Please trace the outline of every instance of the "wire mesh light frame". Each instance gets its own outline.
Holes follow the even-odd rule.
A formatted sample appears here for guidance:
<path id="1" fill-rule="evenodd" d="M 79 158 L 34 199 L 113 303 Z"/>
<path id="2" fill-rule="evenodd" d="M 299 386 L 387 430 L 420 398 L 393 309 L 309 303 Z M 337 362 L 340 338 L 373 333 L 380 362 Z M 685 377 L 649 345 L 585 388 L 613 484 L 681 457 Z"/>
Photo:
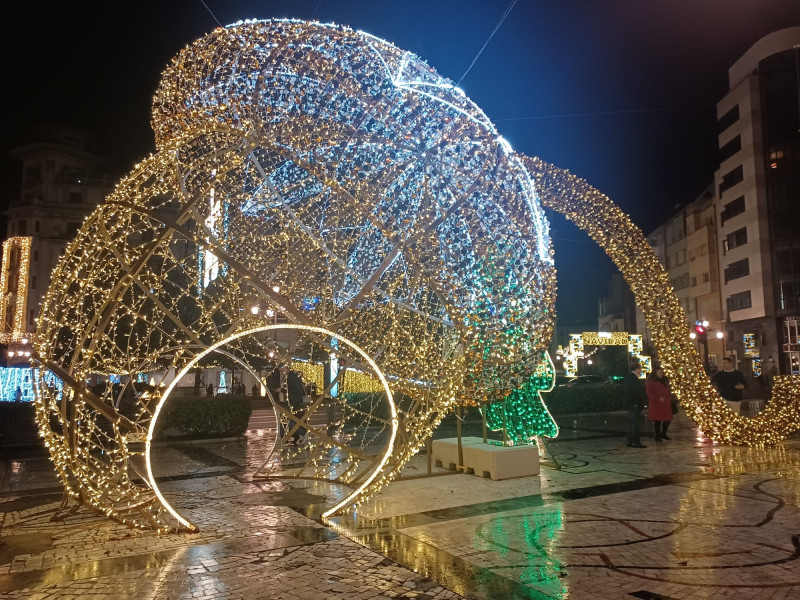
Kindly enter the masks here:
<path id="1" fill-rule="evenodd" d="M 547 225 L 526 169 L 476 105 L 419 59 L 373 36 L 336 26 L 287 21 L 245 23 L 219 29 L 182 52 L 164 74 L 153 106 L 158 152 L 138 165 L 85 223 L 57 269 L 42 309 L 37 360 L 62 378 L 69 392 L 59 404 L 42 389 L 37 418 L 69 496 L 133 525 L 168 530 L 184 527 L 162 504 L 151 486 L 137 486 L 134 459 L 145 458 L 138 446 L 151 424 L 158 396 L 138 397 L 133 415 L 123 415 L 112 389 L 89 391 L 84 380 L 93 373 L 178 372 L 204 348 L 230 338 L 225 351 L 246 360 L 252 350 L 232 335 L 247 326 L 247 310 L 254 301 L 298 325 L 321 326 L 358 344 L 391 379 L 401 421 L 393 455 L 369 489 L 370 494 L 398 474 L 454 403 L 500 399 L 523 383 L 541 361 L 552 330 L 555 281 Z"/>

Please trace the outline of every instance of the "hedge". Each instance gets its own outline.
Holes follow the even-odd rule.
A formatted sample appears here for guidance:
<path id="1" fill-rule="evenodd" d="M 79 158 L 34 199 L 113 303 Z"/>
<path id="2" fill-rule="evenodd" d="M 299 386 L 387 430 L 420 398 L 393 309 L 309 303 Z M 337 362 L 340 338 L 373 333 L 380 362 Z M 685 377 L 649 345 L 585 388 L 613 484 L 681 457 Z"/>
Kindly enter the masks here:
<path id="1" fill-rule="evenodd" d="M 155 439 L 162 440 L 183 438 L 198 439 L 239 436 L 244 434 L 247 429 L 252 410 L 250 399 L 244 396 L 232 395 L 220 395 L 212 397 L 179 397 L 167 399 L 160 414 L 155 434 Z"/>
<path id="2" fill-rule="evenodd" d="M 543 393 L 542 396 L 551 414 L 556 415 L 588 413 L 594 413 L 625 410 L 622 395 L 622 385 L 601 382 L 572 387 L 558 386 L 548 393 Z"/>
<path id="3" fill-rule="evenodd" d="M 240 436 L 244 434 L 248 426 L 252 410 L 250 399 L 244 396 L 221 395 L 213 397 L 180 397 L 170 398 L 165 404 L 160 414 L 155 435 L 156 440 L 199 439 Z M 33 403 L 27 402 L 18 403 L 0 402 L 0 447 L 7 437 L 30 437 L 30 443 L 40 443 L 34 417 L 35 408 Z M 51 428 L 58 431 L 59 425 L 54 415 L 51 420 Z M 130 417 L 131 406 L 123 406 L 120 412 Z M 100 419 L 101 425 L 106 419 Z"/>
<path id="4" fill-rule="evenodd" d="M 28 422 L 34 418 L 35 407 L 33 402 L 16 402 L 0 401 L 0 422 L 9 423 L 16 420 Z"/>
<path id="5" fill-rule="evenodd" d="M 551 414 L 556 415 L 588 413 L 595 413 L 625 410 L 622 395 L 622 388 L 620 384 L 601 382 L 572 387 L 568 386 L 557 386 L 550 392 L 541 394 Z M 383 401 L 383 394 L 378 392 L 370 393 L 346 393 L 345 397 L 349 405 L 369 413 L 372 406 L 378 409 L 373 413 L 378 418 L 389 419 L 387 403 Z M 464 407 L 463 418 L 466 421 L 482 419 L 476 407 Z"/>

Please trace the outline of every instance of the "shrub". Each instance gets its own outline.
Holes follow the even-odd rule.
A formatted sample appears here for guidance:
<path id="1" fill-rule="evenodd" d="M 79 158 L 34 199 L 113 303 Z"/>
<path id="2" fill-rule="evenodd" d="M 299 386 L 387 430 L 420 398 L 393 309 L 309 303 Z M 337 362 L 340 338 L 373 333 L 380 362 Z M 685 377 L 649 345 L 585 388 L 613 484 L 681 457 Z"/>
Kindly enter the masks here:
<path id="1" fill-rule="evenodd" d="M 33 402 L 14 402 L 0 401 L 0 448 L 9 440 L 7 438 L 18 437 L 23 433 L 27 432 L 32 444 L 39 441 L 36 432 L 35 415 L 35 408 Z"/>
<path id="2" fill-rule="evenodd" d="M 541 394 L 551 414 L 556 415 L 616 411 L 624 410 L 621 385 L 605 383 L 592 383 L 573 387 L 565 387 L 561 386 L 554 388 L 551 392 Z"/>
<path id="3" fill-rule="evenodd" d="M 595 413 L 625 410 L 622 395 L 622 385 L 614 383 L 592 383 L 573 387 L 557 386 L 550 392 L 541 395 L 551 414 L 556 415 L 587 413 Z M 345 397 L 349 405 L 384 419 L 389 419 L 388 406 L 382 393 L 372 392 L 368 393 L 346 393 Z M 464 422 L 478 421 L 482 418 L 478 407 L 468 407 L 463 408 L 462 418 Z M 452 411 L 447 417 L 450 421 L 456 418 Z"/>
<path id="4" fill-rule="evenodd" d="M 182 397 L 170 398 L 164 405 L 158 422 L 155 438 L 161 440 L 183 437 L 193 439 L 239 436 L 245 433 L 249 422 L 252 410 L 250 399 L 244 396 L 230 395 L 220 395 L 213 397 Z"/>

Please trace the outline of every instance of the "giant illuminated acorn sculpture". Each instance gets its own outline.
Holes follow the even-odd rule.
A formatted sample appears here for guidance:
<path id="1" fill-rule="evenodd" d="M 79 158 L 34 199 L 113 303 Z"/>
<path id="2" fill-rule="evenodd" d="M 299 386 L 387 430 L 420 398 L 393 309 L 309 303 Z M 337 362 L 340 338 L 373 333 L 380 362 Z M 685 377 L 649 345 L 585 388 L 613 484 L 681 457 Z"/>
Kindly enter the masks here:
<path id="1" fill-rule="evenodd" d="M 455 403 L 489 403 L 488 415 L 525 424 L 513 435 L 518 442 L 535 435 L 556 435 L 557 428 L 538 395 L 552 384 L 553 370 L 545 351 L 554 322 L 555 273 L 547 223 L 533 178 L 542 181 L 550 206 L 576 219 L 576 197 L 597 206 L 608 200 L 544 164 L 516 155 L 482 111 L 463 92 L 416 56 L 368 34 L 337 25 L 279 20 L 241 22 L 215 31 L 181 51 L 164 72 L 152 109 L 157 152 L 136 166 L 85 223 L 56 270 L 41 312 L 35 349 L 39 366 L 58 375 L 65 384 L 61 400 L 46 385 L 38 388 L 37 419 L 68 496 L 133 525 L 168 530 L 193 527 L 161 494 L 151 467 L 151 442 L 160 414 L 177 382 L 209 356 L 223 356 L 256 375 L 265 356 L 320 351 L 367 374 L 380 394 L 363 404 L 339 395 L 340 429 L 314 428 L 276 404 L 276 415 L 292 429 L 309 428 L 310 445 L 293 452 L 291 467 L 280 467 L 281 450 L 276 446 L 273 474 L 325 478 L 348 485 L 352 491 L 326 513 L 331 514 L 360 501 L 397 475 Z M 134 387 L 136 373 L 169 373 L 169 385 L 154 394 L 137 394 L 134 409 L 122 410 L 122 390 L 89 391 L 84 383 L 91 374 L 119 374 Z M 620 265 L 627 278 L 654 277 L 657 294 L 669 298 L 670 286 L 656 262 L 655 272 L 641 273 L 632 265 Z M 330 401 L 334 380 L 308 410 L 309 414 Z M 664 323 L 675 328 L 682 314 L 676 302 Z M 776 436 L 741 437 L 727 441 L 764 444 Z M 609 250 L 632 239 L 597 239 Z M 606 211 L 602 215 L 627 227 L 624 215 Z M 592 234 L 605 223 L 590 219 L 585 226 Z"/>

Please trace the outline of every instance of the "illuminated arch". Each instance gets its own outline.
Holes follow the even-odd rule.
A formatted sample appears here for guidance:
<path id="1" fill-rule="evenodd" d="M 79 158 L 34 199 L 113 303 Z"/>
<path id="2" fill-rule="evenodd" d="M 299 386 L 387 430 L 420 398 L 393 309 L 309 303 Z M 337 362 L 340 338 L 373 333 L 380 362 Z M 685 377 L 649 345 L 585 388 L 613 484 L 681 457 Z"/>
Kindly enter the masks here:
<path id="1" fill-rule="evenodd" d="M 535 180 L 542 204 L 565 216 L 592 237 L 616 264 L 633 292 L 638 306 L 644 313 L 662 366 L 687 413 L 709 437 L 721 443 L 760 446 L 777 443 L 800 428 L 800 376 L 776 376 L 772 398 L 760 414 L 751 418 L 734 414 L 712 386 L 704 371 L 698 354 L 686 333 L 686 317 L 670 283 L 668 275 L 642 233 L 621 210 L 604 195 L 579 177 L 536 158 L 524 157 L 524 161 Z"/>
<path id="2" fill-rule="evenodd" d="M 578 376 L 578 359 L 584 356 L 584 345 L 597 346 L 626 346 L 631 360 L 638 362 L 642 367 L 642 373 L 640 377 L 644 379 L 652 370 L 651 356 L 641 355 L 643 349 L 642 336 L 625 332 L 616 331 L 614 332 L 587 332 L 571 334 L 568 349 L 564 351 L 559 346 L 559 352 L 563 357 L 563 364 L 566 376 L 571 379 Z"/>
<path id="3" fill-rule="evenodd" d="M 164 508 L 184 527 L 192 531 L 197 531 L 196 527 L 178 513 L 162 495 L 152 471 L 151 453 L 153 436 L 162 408 L 178 382 L 203 358 L 218 349 L 238 339 L 257 333 L 284 329 L 305 331 L 330 336 L 343 343 L 353 350 L 372 368 L 382 384 L 390 410 L 392 429 L 385 451 L 363 483 L 343 499 L 325 512 L 322 516 L 329 516 L 343 507 L 351 505 L 366 494 L 373 482 L 382 470 L 391 455 L 398 428 L 398 416 L 392 393 L 387 380 L 374 361 L 363 350 L 347 339 L 323 328 L 296 324 L 274 324 L 249 328 L 235 333 L 209 346 L 193 358 L 176 376 L 163 393 L 154 411 L 147 434 L 145 455 L 147 475 L 150 486 Z"/>

